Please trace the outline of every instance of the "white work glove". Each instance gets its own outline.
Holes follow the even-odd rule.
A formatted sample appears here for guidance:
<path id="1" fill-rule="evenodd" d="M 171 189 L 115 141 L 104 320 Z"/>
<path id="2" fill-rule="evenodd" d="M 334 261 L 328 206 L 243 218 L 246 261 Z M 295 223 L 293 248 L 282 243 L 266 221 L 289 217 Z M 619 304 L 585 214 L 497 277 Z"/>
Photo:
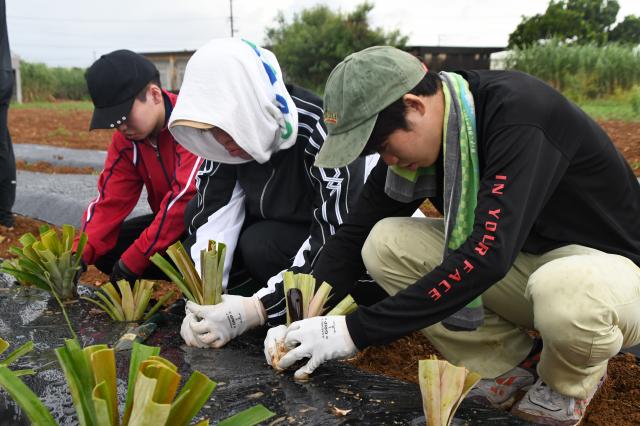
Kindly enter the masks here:
<path id="1" fill-rule="evenodd" d="M 287 331 L 287 325 L 281 325 L 269 329 L 266 335 L 264 342 L 264 352 L 266 360 L 269 365 L 273 367 L 272 360 L 277 351 L 277 347 L 280 342 L 284 342 L 284 338 Z"/>
<path id="2" fill-rule="evenodd" d="M 199 341 L 197 339 L 191 329 L 191 322 L 197 321 L 195 315 L 188 310 L 181 326 L 180 334 L 184 341 L 186 345 L 194 347 L 203 348 L 207 346 Z"/>
<path id="3" fill-rule="evenodd" d="M 278 368 L 285 369 L 304 358 L 310 358 L 306 365 L 297 370 L 294 374 L 294 379 L 305 380 L 319 366 L 328 360 L 345 358 L 355 355 L 357 349 L 350 336 L 346 323 L 345 316 L 318 316 L 291 323 L 286 333 L 284 343 L 287 348 L 291 348 L 288 353 L 281 358 L 278 364 Z"/>
<path id="4" fill-rule="evenodd" d="M 216 305 L 199 305 L 190 301 L 186 305 L 186 310 L 194 315 L 195 320 L 190 322 L 190 327 L 196 340 L 206 346 L 214 348 L 220 348 L 237 336 L 254 327 L 264 324 L 265 320 L 264 308 L 257 296 L 247 297 L 232 295 L 222 295 L 222 302 Z"/>

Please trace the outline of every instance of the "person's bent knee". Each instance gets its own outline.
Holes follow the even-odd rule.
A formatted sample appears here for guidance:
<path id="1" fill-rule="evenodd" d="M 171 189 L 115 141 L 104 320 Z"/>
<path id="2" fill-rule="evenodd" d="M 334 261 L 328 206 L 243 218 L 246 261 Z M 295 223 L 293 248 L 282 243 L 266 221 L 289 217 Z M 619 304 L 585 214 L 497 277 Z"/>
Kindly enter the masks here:
<path id="1" fill-rule="evenodd" d="M 592 256 L 575 255 L 565 257 L 551 261 L 537 269 L 529 278 L 525 294 L 528 299 L 539 305 L 552 306 L 559 309 L 563 306 L 575 306 L 579 304 L 606 302 L 602 300 L 593 300 L 594 296 L 606 296 L 605 283 L 608 277 L 594 264 Z M 581 310 L 577 309 L 573 313 L 579 314 Z M 589 300 L 580 301 L 584 298 Z"/>
<path id="2" fill-rule="evenodd" d="M 546 345 L 554 346 L 567 360 L 575 365 L 586 365 L 608 359 L 619 351 L 622 344 L 622 335 L 617 326 L 618 320 L 615 310 L 609 301 L 606 293 L 603 272 L 589 260 L 590 256 L 570 256 L 549 262 L 532 274 L 527 287 L 527 292 L 533 303 L 535 328 L 540 331 Z"/>
<path id="3" fill-rule="evenodd" d="M 260 263 L 269 254 L 270 250 L 271 242 L 257 236 L 252 233 L 250 228 L 241 234 L 238 240 L 237 249 L 241 255 L 245 266 Z"/>

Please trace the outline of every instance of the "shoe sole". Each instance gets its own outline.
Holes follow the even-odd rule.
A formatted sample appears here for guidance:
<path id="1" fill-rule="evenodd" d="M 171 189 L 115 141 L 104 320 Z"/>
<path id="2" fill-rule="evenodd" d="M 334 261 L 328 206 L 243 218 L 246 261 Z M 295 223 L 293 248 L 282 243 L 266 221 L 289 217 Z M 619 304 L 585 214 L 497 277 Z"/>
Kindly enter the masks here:
<path id="1" fill-rule="evenodd" d="M 560 421 L 555 419 L 542 417 L 526 412 L 517 409 L 513 409 L 510 413 L 515 416 L 529 421 L 535 424 L 543 425 L 560 426 L 573 426 L 578 425 L 582 418 L 576 421 L 571 420 L 565 421 Z"/>

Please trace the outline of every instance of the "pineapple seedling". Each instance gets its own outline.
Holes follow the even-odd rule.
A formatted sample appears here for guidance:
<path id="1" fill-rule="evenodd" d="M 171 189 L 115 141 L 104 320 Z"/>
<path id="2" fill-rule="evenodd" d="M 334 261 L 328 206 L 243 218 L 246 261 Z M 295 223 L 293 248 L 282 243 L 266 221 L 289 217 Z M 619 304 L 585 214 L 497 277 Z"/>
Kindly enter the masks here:
<path id="1" fill-rule="evenodd" d="M 104 311 L 115 321 L 133 321 L 146 320 L 159 310 L 169 298 L 173 295 L 173 290 L 167 293 L 145 314 L 147 308 L 153 292 L 153 282 L 146 280 L 136 280 L 132 291 L 130 284 L 125 279 L 117 282 L 119 293 L 110 282 L 103 285 L 97 290 L 96 295 L 101 301 L 85 297 L 80 297 L 96 305 Z"/>
<path id="2" fill-rule="evenodd" d="M 325 315 L 324 311 L 326 310 L 325 306 L 332 288 L 330 284 L 323 282 L 315 292 L 316 279 L 311 274 L 296 274 L 290 271 L 286 271 L 283 275 L 285 297 L 287 316 L 287 326 L 296 321 L 321 315 Z M 358 307 L 351 295 L 348 295 L 331 310 L 326 315 L 346 315 L 354 311 Z M 288 351 L 283 341 L 278 343 L 276 352 L 272 358 L 272 365 L 277 369 L 278 362 Z"/>
<path id="3" fill-rule="evenodd" d="M 447 426 L 451 424 L 455 413 L 461 402 L 467 394 L 482 377 L 477 373 L 469 371 L 463 367 L 457 367 L 444 360 L 439 360 L 434 355 L 428 359 L 419 361 L 419 381 L 423 402 L 423 409 L 429 426 Z"/>
<path id="4" fill-rule="evenodd" d="M 75 228 L 70 225 L 63 225 L 61 238 L 55 230 L 47 225 L 39 227 L 40 238 L 36 238 L 33 234 L 27 233 L 18 238 L 23 248 L 11 247 L 10 252 L 18 257 L 14 259 L 5 260 L 0 267 L 0 271 L 13 275 L 21 285 L 34 286 L 49 291 L 58 299 L 67 300 L 77 297 L 76 284 L 74 278 L 81 268 L 82 254 L 88 238 L 84 232 L 81 234 L 75 253 L 73 249 L 73 245 L 75 233 Z"/>
<path id="5" fill-rule="evenodd" d="M 199 276 L 192 261 L 180 241 L 173 244 L 166 251 L 178 270 L 159 254 L 155 254 L 149 259 L 158 267 L 176 284 L 186 298 L 200 305 L 214 305 L 221 301 L 224 264 L 226 245 L 210 240 L 207 249 L 200 252 L 201 268 Z"/>
<path id="6" fill-rule="evenodd" d="M 104 345 L 94 345 L 82 349 L 76 339 L 66 340 L 64 347 L 56 349 L 56 354 L 66 377 L 79 423 L 83 426 L 93 425 L 97 426 L 188 425 L 207 401 L 217 384 L 198 371 L 193 372 L 178 394 L 181 377 L 175 365 L 158 355 L 161 348 L 134 344 L 129 367 L 128 386 L 124 411 L 121 419 L 118 411 L 115 354 L 114 350 Z M 50 412 L 32 391 L 6 366 L 0 363 L 0 386 L 8 392 L 23 410 L 32 423 L 43 426 L 52 426 L 56 424 Z M 228 425 L 254 425 L 270 418 L 276 414 L 258 404 L 219 423 Z M 203 420 L 196 425 L 208 425 L 208 420 Z"/>

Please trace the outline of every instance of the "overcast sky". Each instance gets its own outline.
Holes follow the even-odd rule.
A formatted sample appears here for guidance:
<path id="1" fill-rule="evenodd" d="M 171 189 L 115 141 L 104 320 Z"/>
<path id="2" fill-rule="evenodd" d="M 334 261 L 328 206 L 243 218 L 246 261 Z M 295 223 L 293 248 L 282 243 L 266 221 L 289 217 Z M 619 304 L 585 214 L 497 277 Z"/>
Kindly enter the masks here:
<path id="1" fill-rule="evenodd" d="M 196 49 L 210 39 L 230 35 L 229 0 L 106 0 L 6 0 L 10 48 L 25 60 L 60 66 L 88 66 L 100 55 L 116 49 L 125 48 L 140 52 Z M 389 30 L 396 29 L 409 36 L 409 45 L 490 46 L 504 46 L 523 15 L 530 16 L 545 10 L 549 0 L 377 0 L 370 16 L 371 25 Z M 294 13 L 317 4 L 329 4 L 332 9 L 350 11 L 363 0 L 334 0 L 330 2 L 313 0 L 279 0 L 263 1 L 233 0 L 234 27 L 237 35 L 259 43 L 264 41 L 266 28 L 274 25 L 278 11 L 283 11 L 289 22 Z M 621 7 L 618 19 L 630 14 L 640 15 L 640 0 L 618 0 Z"/>

